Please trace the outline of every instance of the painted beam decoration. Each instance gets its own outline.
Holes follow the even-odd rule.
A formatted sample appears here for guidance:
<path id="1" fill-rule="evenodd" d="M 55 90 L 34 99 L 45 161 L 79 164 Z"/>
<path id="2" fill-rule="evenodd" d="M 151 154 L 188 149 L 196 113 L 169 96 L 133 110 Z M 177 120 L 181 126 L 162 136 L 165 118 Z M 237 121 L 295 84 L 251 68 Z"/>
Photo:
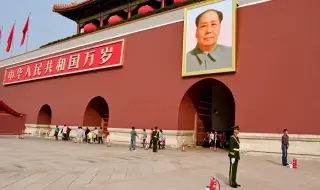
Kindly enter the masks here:
<path id="1" fill-rule="evenodd" d="M 184 31 L 183 52 L 182 77 L 208 74 L 230 72 L 236 71 L 236 63 L 235 42 L 236 4 L 236 0 L 208 0 L 208 1 L 185 8 L 184 13 Z"/>
<path id="2" fill-rule="evenodd" d="M 26 62 L 20 65 L 15 65 L 15 66 L 6 68 L 4 77 L 3 84 L 6 85 L 30 81 L 72 74 L 85 72 L 119 66 L 123 66 L 123 55 L 125 40 L 123 39 L 121 40 L 115 41 L 101 44 L 94 46 L 82 48 L 75 51 L 69 50 L 66 52 L 54 55 L 54 56 L 36 61 L 30 62 Z"/>

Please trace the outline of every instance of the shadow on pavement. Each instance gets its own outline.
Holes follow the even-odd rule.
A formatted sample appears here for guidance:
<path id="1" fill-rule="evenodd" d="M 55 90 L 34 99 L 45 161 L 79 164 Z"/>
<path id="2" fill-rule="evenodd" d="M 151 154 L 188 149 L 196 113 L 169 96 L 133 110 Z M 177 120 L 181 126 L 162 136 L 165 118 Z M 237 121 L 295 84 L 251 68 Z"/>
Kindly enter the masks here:
<path id="1" fill-rule="evenodd" d="M 214 177 L 218 178 L 216 179 L 219 180 L 219 181 L 222 186 L 222 183 L 226 184 L 224 185 L 229 185 L 229 181 L 228 177 L 227 177 L 224 175 L 220 173 L 216 173 L 216 175 Z"/>
<path id="2" fill-rule="evenodd" d="M 271 160 L 266 160 L 266 161 L 275 165 L 282 166 L 282 164 L 278 162 Z"/>

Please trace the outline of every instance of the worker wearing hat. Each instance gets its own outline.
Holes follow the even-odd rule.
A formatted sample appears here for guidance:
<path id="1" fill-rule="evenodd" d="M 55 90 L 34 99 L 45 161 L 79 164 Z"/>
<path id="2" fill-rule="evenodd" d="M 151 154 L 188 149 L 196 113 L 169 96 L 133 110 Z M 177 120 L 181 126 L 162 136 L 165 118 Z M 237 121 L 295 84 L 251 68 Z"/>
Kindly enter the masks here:
<path id="1" fill-rule="evenodd" d="M 240 185 L 236 182 L 236 178 L 237 172 L 238 162 L 240 159 L 240 142 L 238 136 L 240 129 L 241 128 L 237 125 L 238 126 L 233 126 L 232 129 L 234 130 L 234 134 L 230 137 L 229 144 L 229 155 L 230 161 L 229 178 L 230 186 L 234 188 L 240 187 Z"/>

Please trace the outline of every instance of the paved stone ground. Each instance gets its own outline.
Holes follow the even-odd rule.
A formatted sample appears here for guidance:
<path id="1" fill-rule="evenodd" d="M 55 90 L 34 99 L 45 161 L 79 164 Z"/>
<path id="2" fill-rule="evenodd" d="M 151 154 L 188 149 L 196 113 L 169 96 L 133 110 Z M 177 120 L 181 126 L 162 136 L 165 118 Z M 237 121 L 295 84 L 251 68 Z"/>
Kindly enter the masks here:
<path id="1" fill-rule="evenodd" d="M 130 152 L 126 146 L 105 147 L 107 145 L 79 144 L 68 142 L 29 138 L 21 140 L 12 138 L 0 137 L 0 188 L 6 190 L 17 190 L 22 189 L 27 190 L 50 189 L 54 190 L 69 189 L 81 190 L 85 189 L 140 190 L 150 189 L 155 190 L 204 190 L 209 181 L 209 176 L 216 176 L 220 181 L 222 190 L 233 189 L 228 186 L 228 173 L 229 163 L 226 151 L 211 152 L 207 149 L 189 150 L 183 152 L 176 150 L 165 150 L 157 153 L 139 148 L 137 152 Z M 292 169 L 280 166 L 280 156 L 258 156 L 242 155 L 238 171 L 238 182 L 243 186 L 239 189 L 252 190 L 318 190 L 320 184 L 319 180 L 320 162 L 315 160 L 298 160 L 299 169 Z"/>

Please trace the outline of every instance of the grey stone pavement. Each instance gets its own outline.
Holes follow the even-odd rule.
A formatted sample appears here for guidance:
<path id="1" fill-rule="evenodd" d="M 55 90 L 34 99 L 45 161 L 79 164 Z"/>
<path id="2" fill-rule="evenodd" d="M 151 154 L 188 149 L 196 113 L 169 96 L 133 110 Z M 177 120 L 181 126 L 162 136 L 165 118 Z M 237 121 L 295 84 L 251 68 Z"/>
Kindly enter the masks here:
<path id="1" fill-rule="evenodd" d="M 140 148 L 135 152 L 130 152 L 127 146 L 110 146 L 95 144 L 80 144 L 69 142 L 30 138 L 20 139 L 0 137 L 0 189 L 7 190 L 17 190 L 22 189 L 27 190 L 50 189 L 54 190 L 69 189 L 82 190 L 86 189 L 133 190 L 205 190 L 205 186 L 209 183 L 209 176 L 216 176 L 220 182 L 222 190 L 234 189 L 228 186 L 228 172 L 229 164 L 227 153 L 222 150 L 215 152 L 205 149 L 188 149 L 184 152 L 174 149 L 161 151 L 157 153 Z M 320 183 L 319 179 L 320 162 L 316 160 L 298 159 L 298 169 L 291 169 L 280 165 L 280 157 L 276 155 L 241 155 L 238 172 L 238 182 L 243 186 L 238 189 L 251 190 L 318 190 Z"/>

